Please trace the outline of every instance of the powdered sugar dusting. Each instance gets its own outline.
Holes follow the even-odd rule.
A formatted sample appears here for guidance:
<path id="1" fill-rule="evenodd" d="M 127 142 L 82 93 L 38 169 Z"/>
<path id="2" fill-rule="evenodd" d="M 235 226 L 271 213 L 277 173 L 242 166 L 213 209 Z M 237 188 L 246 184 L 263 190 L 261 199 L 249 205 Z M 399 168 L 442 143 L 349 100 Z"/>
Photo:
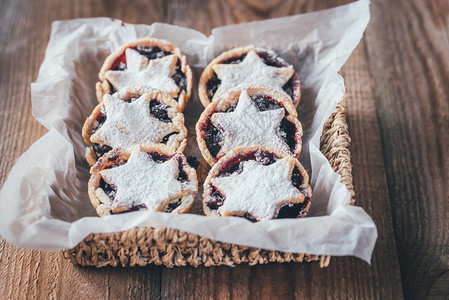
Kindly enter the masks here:
<path id="1" fill-rule="evenodd" d="M 290 149 L 286 142 L 281 137 L 281 133 L 279 129 L 280 124 L 285 115 L 284 108 L 264 111 L 259 111 L 252 99 L 248 95 L 245 89 L 241 93 L 235 110 L 231 112 L 215 113 L 211 116 L 211 123 L 222 130 L 224 137 L 224 143 L 217 156 L 224 154 L 237 147 L 250 146 L 261 146 L 274 147 L 282 150 L 288 153 L 291 153 Z"/>
<path id="2" fill-rule="evenodd" d="M 148 154 L 142 151 L 140 147 L 135 147 L 126 164 L 114 168 L 102 170 L 100 174 L 107 183 L 112 184 L 117 187 L 116 195 L 111 204 L 111 209 L 120 208 L 129 208 L 139 205 L 144 204 L 148 210 L 162 210 L 169 200 L 179 198 L 181 192 L 186 190 L 195 191 L 197 187 L 189 182 L 181 182 L 177 180 L 179 171 L 179 166 L 175 156 L 168 160 L 162 163 L 158 163 L 152 160 Z"/>
<path id="3" fill-rule="evenodd" d="M 110 81 L 117 91 L 130 85 L 145 86 L 149 86 L 175 97 L 179 91 L 179 87 L 171 76 L 173 75 L 176 66 L 177 58 L 175 55 L 169 55 L 161 58 L 150 60 L 135 50 L 128 47 L 125 51 L 127 67 L 124 71 L 114 70 L 110 70 L 105 73 L 106 79 Z"/>
<path id="4" fill-rule="evenodd" d="M 286 95 L 286 93 L 282 88 L 287 81 L 294 75 L 294 70 L 292 66 L 278 68 L 276 67 L 266 65 L 254 50 L 250 50 L 242 62 L 238 64 L 217 64 L 212 67 L 217 76 L 221 80 L 221 84 L 214 97 L 240 84 L 245 83 L 261 84 L 272 88 Z"/>
<path id="5" fill-rule="evenodd" d="M 276 213 L 279 206 L 283 202 L 303 197 L 302 193 L 293 185 L 290 178 L 293 165 L 291 161 L 283 158 L 270 165 L 264 165 L 253 160 L 243 162 L 243 170 L 241 173 L 235 172 L 229 176 L 212 178 L 211 182 L 225 197 L 224 204 L 218 208 L 218 213 L 222 215 L 229 215 L 240 214 L 248 212 L 258 219 L 263 220 L 272 219 Z"/>
<path id="6" fill-rule="evenodd" d="M 160 143 L 165 136 L 175 131 L 177 127 L 172 123 L 163 122 L 152 116 L 150 113 L 149 103 L 150 99 L 148 94 L 144 94 L 135 101 L 130 103 L 124 101 L 118 98 L 118 95 L 106 95 L 103 101 L 107 117 L 105 123 L 91 136 L 90 140 L 95 143 L 105 144 L 111 147 L 121 146 L 126 147 L 137 144 L 145 143 L 149 142 L 154 143 Z"/>

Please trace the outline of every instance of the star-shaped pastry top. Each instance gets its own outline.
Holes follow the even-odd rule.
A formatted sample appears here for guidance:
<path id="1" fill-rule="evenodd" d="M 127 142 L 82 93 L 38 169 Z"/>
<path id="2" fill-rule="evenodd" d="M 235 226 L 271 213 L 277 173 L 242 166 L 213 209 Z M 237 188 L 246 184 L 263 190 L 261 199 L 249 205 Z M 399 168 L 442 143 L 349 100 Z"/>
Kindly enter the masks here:
<path id="1" fill-rule="evenodd" d="M 211 116 L 211 123 L 222 130 L 224 137 L 224 141 L 222 147 L 217 155 L 220 156 L 237 147 L 250 146 L 261 146 L 274 147 L 282 150 L 291 153 L 290 149 L 286 143 L 280 136 L 279 126 L 285 114 L 284 108 L 274 109 L 276 110 L 259 111 L 257 107 L 244 89 L 240 94 L 237 106 L 233 112 L 215 113 Z"/>
<path id="2" fill-rule="evenodd" d="M 139 147 L 135 147 L 132 152 L 126 164 L 113 168 L 100 171 L 101 175 L 106 182 L 115 186 L 117 188 L 115 197 L 111 205 L 112 210 L 116 209 L 121 210 L 135 206 L 145 204 L 148 210 L 162 210 L 169 200 L 179 198 L 195 190 L 195 186 L 189 182 L 182 182 L 178 180 L 179 168 L 178 162 L 175 156 L 168 160 L 162 163 L 158 163 L 152 160 L 148 154 Z"/>
<path id="3" fill-rule="evenodd" d="M 173 123 L 168 123 L 161 121 L 150 114 L 150 110 L 149 103 L 150 99 L 148 94 L 144 94 L 133 102 L 128 103 L 120 99 L 115 95 L 105 95 L 103 102 L 106 112 L 106 121 L 90 138 L 91 142 L 96 143 L 105 144 L 114 147 L 119 146 L 123 147 L 150 142 L 153 143 L 160 143 L 165 136 L 175 131 L 176 129 Z"/>
<path id="4" fill-rule="evenodd" d="M 237 64 L 217 64 L 212 67 L 217 76 L 222 82 L 215 95 L 217 95 L 243 83 L 249 83 L 265 85 L 287 95 L 285 91 L 282 88 L 285 83 L 293 76 L 295 72 L 292 66 L 280 68 L 266 65 L 254 50 L 250 50 L 242 62 Z"/>
<path id="5" fill-rule="evenodd" d="M 135 50 L 128 47 L 125 51 L 127 67 L 124 71 L 114 70 L 110 70 L 105 73 L 105 76 L 108 81 L 112 83 L 116 90 L 120 90 L 125 87 L 132 85 L 145 86 L 149 86 L 168 94 L 172 97 L 176 97 L 179 90 L 179 87 L 172 78 L 177 61 L 177 57 L 174 55 L 169 55 L 161 58 L 150 60 Z"/>
<path id="6" fill-rule="evenodd" d="M 213 178 L 211 182 L 225 197 L 224 204 L 218 208 L 218 213 L 224 216 L 235 215 L 240 215 L 247 212 L 251 214 L 259 220 L 263 220 L 272 219 L 282 203 L 287 202 L 305 197 L 291 182 L 291 173 L 294 166 L 288 159 L 284 158 L 269 165 L 264 165 L 252 160 L 243 162 L 243 171 L 240 173 L 234 172 L 230 176 Z"/>

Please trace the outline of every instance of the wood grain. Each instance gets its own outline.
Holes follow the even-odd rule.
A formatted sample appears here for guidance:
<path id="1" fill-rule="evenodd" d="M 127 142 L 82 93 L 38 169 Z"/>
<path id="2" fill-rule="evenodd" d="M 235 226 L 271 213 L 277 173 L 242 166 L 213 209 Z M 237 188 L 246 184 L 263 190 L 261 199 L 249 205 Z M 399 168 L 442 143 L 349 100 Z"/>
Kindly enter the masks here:
<path id="1" fill-rule="evenodd" d="M 343 69 L 348 83 L 348 120 L 352 142 L 351 148 L 357 205 L 362 206 L 373 218 L 378 228 L 379 236 L 370 266 L 360 260 L 349 257 L 332 258 L 330 266 L 321 270 L 317 264 L 274 264 L 251 267 L 183 268 L 170 269 L 154 266 L 143 268 L 82 268 L 71 265 L 56 252 L 43 252 L 20 249 L 0 239 L 0 299 L 63 299 L 144 298 L 291 299 L 402 299 L 402 288 L 406 299 L 440 299 L 449 295 L 449 237 L 449 160 L 446 155 L 449 151 L 449 30 L 448 26 L 449 6 L 447 0 L 400 0 L 393 2 L 385 0 L 373 0 L 371 7 L 372 18 L 364 38 Z M 126 22 L 148 24 L 158 21 L 191 27 L 209 35 L 212 28 L 223 25 L 290 15 L 333 7 L 350 1 L 315 0 L 311 1 L 278 0 L 152 1 L 68 1 L 46 0 L 41 1 L 3 0 L 0 4 L 0 61 L 3 69 L 0 75 L 0 135 L 2 139 L 0 146 L 0 183 L 4 182 L 17 157 L 47 131 L 31 115 L 30 85 L 35 79 L 47 45 L 52 20 L 103 16 L 121 19 Z"/>
<path id="2" fill-rule="evenodd" d="M 153 8 L 148 7 L 146 0 L 136 4 L 144 8 L 136 11 L 122 10 L 127 1 L 108 2 L 92 1 L 76 2 L 46 1 L 44 6 L 42 2 L 16 1 L 3 1 L 0 6 L 0 26 L 1 30 L 0 41 L 1 64 L 4 70 L 0 75 L 0 88 L 2 92 L 0 118 L 0 135 L 3 139 L 0 148 L 2 158 L 0 162 L 1 183 L 3 183 L 14 162 L 29 146 L 47 131 L 31 115 L 30 83 L 37 77 L 38 69 L 43 59 L 51 28 L 51 22 L 55 20 L 82 17 L 108 16 L 136 23 L 167 22 L 165 1 L 152 2 Z M 128 298 L 133 299 L 160 298 L 161 267 L 122 269 L 105 269 L 79 268 L 68 263 L 59 252 L 43 252 L 19 249 L 1 239 L 0 247 L 0 299 L 81 299 Z M 40 30 L 33 30 L 36 26 Z"/>
<path id="3" fill-rule="evenodd" d="M 328 298 L 339 299 L 348 298 L 377 299 L 402 299 L 399 268 L 390 215 L 390 208 L 387 190 L 379 194 L 377 186 L 387 186 L 382 155 L 382 149 L 375 111 L 375 106 L 364 47 L 359 47 L 344 69 L 350 82 L 356 77 L 355 88 L 350 88 L 350 93 L 355 100 L 349 103 L 350 110 L 349 121 L 358 130 L 353 138 L 359 142 L 356 148 L 360 151 L 353 154 L 353 158 L 361 169 L 354 169 L 355 183 L 361 178 L 359 187 L 361 191 L 369 191 L 365 194 L 357 195 L 357 204 L 363 207 L 373 216 L 381 234 L 373 258 L 373 264 L 376 269 L 358 263 L 352 258 L 334 258 L 326 273 L 313 265 L 303 264 L 254 266 L 249 272 L 241 273 L 241 267 L 229 270 L 225 267 L 210 269 L 198 273 L 202 280 L 185 282 L 176 277 L 171 276 L 163 277 L 163 282 L 167 282 L 170 289 L 165 292 L 166 286 L 162 285 L 162 293 L 169 298 L 177 297 L 179 292 L 198 298 L 199 294 L 189 294 L 193 291 L 203 290 L 207 287 L 214 287 L 211 291 L 217 291 L 229 286 L 220 293 L 206 293 L 220 299 L 234 298 L 229 294 L 236 282 L 242 283 L 238 289 L 243 297 L 288 299 L 290 297 L 318 299 Z M 224 21 L 235 23 L 257 20 L 266 16 L 260 16 L 260 11 L 240 7 L 239 11 L 245 11 L 245 16 L 234 12 L 236 6 L 247 5 L 249 1 L 230 1 L 226 8 L 218 0 L 213 7 L 209 6 L 209 15 L 216 23 L 222 15 L 228 18 Z M 195 5 L 189 6 L 181 5 L 182 9 L 178 10 L 178 14 L 171 13 L 171 22 L 178 25 L 189 26 L 207 33 L 210 29 L 210 23 L 197 22 L 192 25 L 191 20 L 195 13 Z M 295 10 L 291 7 L 284 15 L 299 13 L 299 9 L 315 10 L 323 7 L 306 7 L 300 3 Z M 351 274 L 347 281 L 333 275 L 342 273 Z M 382 264 L 384 257 L 390 257 L 391 264 Z M 163 269 L 163 274 L 173 273 L 176 271 Z M 353 121 L 351 111 L 354 106 L 355 118 Z M 223 272 L 230 273 L 223 281 Z M 235 280 L 226 280 L 229 276 Z M 222 280 L 216 281 L 217 275 Z M 357 278 L 364 278 L 360 283 Z M 350 280 L 357 280 L 357 285 Z M 225 25 L 215 23 L 214 26 Z M 380 202 L 384 205 L 375 205 Z M 359 157 L 360 153 L 365 156 Z"/>
<path id="4" fill-rule="evenodd" d="M 379 121 L 388 186 L 405 296 L 410 299 L 424 299 L 439 275 L 449 268 L 449 207 L 448 203 L 449 197 L 448 185 L 449 181 L 449 101 L 449 46 L 447 20 L 449 11 L 447 1 L 415 1 L 375 2 L 372 11 L 372 20 L 366 36 L 368 61 L 374 83 L 377 117 Z"/>

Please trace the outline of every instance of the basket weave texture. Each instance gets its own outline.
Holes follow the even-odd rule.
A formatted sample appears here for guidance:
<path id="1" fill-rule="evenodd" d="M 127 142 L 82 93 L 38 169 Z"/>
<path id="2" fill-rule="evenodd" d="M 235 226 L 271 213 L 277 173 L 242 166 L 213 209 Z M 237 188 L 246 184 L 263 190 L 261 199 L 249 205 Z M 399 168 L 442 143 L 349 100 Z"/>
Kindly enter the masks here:
<path id="1" fill-rule="evenodd" d="M 328 267 L 330 260 L 330 255 L 316 255 L 300 253 L 290 253 L 254 248 L 238 245 L 219 242 L 194 234 L 166 227 L 155 228 L 147 227 L 137 227 L 126 231 L 111 233 L 90 234 L 74 248 L 62 251 L 64 257 L 73 263 L 83 266 L 144 266 L 149 264 L 164 265 L 168 267 L 192 265 L 196 267 L 200 265 L 209 266 L 218 266 L 222 265 L 233 266 L 242 263 L 246 263 L 251 266 L 258 264 L 292 262 L 304 262 L 319 261 L 321 267 Z M 346 104 L 346 97 L 344 97 L 337 106 L 334 112 L 325 123 L 321 140 L 321 150 L 331 164 L 334 170 L 341 175 L 341 180 L 348 188 L 352 197 L 350 205 L 354 205 L 354 193 L 353 189 L 349 146 L 350 140 L 346 118 L 347 109 Z"/>

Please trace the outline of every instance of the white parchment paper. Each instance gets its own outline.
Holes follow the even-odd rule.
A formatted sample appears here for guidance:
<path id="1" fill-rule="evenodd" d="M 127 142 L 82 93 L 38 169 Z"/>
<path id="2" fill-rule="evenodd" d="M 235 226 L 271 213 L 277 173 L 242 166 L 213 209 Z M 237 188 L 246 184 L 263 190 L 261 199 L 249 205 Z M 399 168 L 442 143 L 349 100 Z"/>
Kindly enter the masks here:
<path id="1" fill-rule="evenodd" d="M 37 79 L 32 85 L 33 116 L 50 131 L 23 153 L 12 169 L 0 193 L 0 234 L 10 242 L 22 247 L 45 250 L 55 250 L 72 248 L 90 233 L 122 231 L 137 226 L 168 226 L 225 242 L 281 251 L 337 255 L 354 255 L 369 262 L 377 235 L 376 227 L 371 219 L 361 208 L 346 205 L 350 199 L 350 194 L 319 150 L 319 142 L 323 125 L 345 93 L 343 78 L 337 73 L 361 39 L 369 20 L 369 0 L 362 0 L 348 5 L 314 13 L 216 28 L 209 37 L 190 29 L 165 24 L 133 25 L 107 18 L 81 19 L 54 22 L 48 48 Z M 155 37 L 169 40 L 184 52 L 196 75 L 218 54 L 233 47 L 251 44 L 272 49 L 295 66 L 302 84 L 302 97 L 298 112 L 305 131 L 303 149 L 300 159 L 311 175 L 311 185 L 313 189 L 313 201 L 308 218 L 274 220 L 255 223 L 236 217 L 207 217 L 196 214 L 174 215 L 163 213 L 141 211 L 99 218 L 92 207 L 87 192 L 89 169 L 84 157 L 85 145 L 81 136 L 82 125 L 97 103 L 94 88 L 98 72 L 106 56 L 122 44 L 144 37 Z M 187 124 L 195 124 L 202 110 L 195 91 L 184 112 Z M 195 133 L 190 132 L 186 155 L 199 154 L 195 140 Z"/>

